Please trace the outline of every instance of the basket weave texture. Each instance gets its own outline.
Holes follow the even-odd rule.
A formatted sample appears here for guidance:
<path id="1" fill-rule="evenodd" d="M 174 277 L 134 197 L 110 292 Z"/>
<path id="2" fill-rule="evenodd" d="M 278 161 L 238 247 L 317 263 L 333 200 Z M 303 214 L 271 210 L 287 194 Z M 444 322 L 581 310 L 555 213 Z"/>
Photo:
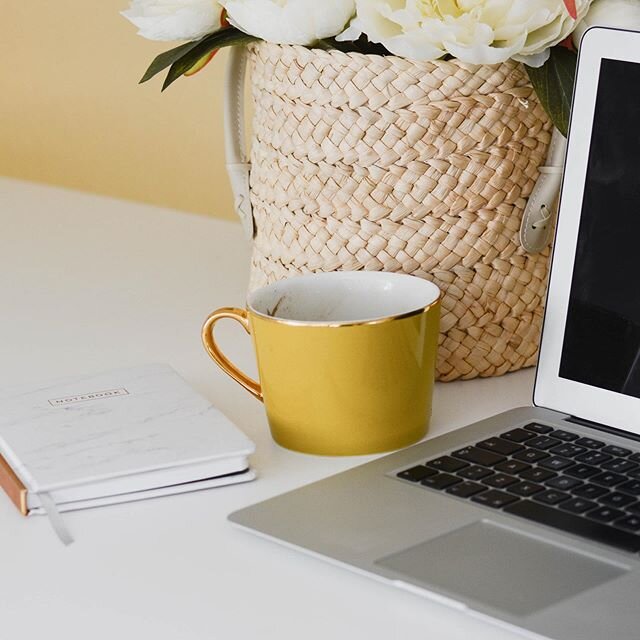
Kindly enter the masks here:
<path id="1" fill-rule="evenodd" d="M 444 291 L 437 376 L 441 380 L 500 375 L 535 363 L 546 283 L 549 250 L 529 255 L 520 245 L 518 236 L 524 207 L 545 160 L 553 126 L 538 101 L 522 66 L 514 62 L 490 66 L 469 65 L 458 61 L 416 62 L 393 56 L 366 55 L 262 43 L 250 46 L 254 107 L 251 182 L 251 200 L 256 230 L 253 247 L 251 289 L 299 273 L 341 270 L 383 270 L 413 274 L 433 281 Z"/>

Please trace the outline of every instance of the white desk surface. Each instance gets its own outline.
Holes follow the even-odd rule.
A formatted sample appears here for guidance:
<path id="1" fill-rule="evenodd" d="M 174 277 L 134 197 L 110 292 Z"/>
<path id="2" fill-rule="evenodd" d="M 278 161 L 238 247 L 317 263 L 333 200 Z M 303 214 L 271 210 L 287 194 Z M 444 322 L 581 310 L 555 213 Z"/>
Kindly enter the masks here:
<path id="1" fill-rule="evenodd" d="M 242 306 L 247 279 L 249 249 L 239 225 L 143 205 L 0 178 L 0 385 L 18 384 L 151 362 L 168 362 L 232 419 L 258 444 L 253 464 L 260 478 L 249 484 L 64 515 L 77 542 L 63 548 L 44 517 L 23 518 L 5 496 L 0 495 L 0 637 L 9 639 L 96 640 L 119 638 L 166 640 L 257 638 L 265 640 L 348 638 L 355 640 L 430 638 L 437 640 L 513 640 L 517 635 L 420 598 L 234 529 L 225 519 L 231 511 L 370 460 L 366 457 L 326 458 L 293 453 L 276 446 L 269 436 L 262 406 L 216 368 L 200 346 L 200 326 L 207 313 L 220 306 Z M 501 410 L 529 403 L 533 381 L 532 369 L 500 378 L 436 385 L 431 435 L 442 433 Z M 250 343 L 240 327 L 224 322 L 217 331 L 231 358 L 255 373 Z"/>

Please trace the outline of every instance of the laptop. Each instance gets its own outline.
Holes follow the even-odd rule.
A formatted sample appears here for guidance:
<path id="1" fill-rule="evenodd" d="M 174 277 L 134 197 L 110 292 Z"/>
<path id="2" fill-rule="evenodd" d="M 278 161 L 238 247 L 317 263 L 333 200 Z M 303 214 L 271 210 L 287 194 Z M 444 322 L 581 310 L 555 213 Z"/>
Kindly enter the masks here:
<path id="1" fill-rule="evenodd" d="M 229 519 L 240 527 L 478 616 L 519 631 L 527 637 L 563 640 L 637 640 L 640 636 L 640 133 L 640 33 L 598 28 L 587 31 L 581 47 L 542 340 L 532 406 L 508 411 L 234 513 Z"/>

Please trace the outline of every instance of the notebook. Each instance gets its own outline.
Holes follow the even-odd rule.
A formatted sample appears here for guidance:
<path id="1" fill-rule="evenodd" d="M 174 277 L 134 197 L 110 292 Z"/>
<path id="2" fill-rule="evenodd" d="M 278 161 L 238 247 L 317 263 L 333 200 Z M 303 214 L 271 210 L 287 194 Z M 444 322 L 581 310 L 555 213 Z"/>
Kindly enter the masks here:
<path id="1" fill-rule="evenodd" d="M 252 441 L 207 400 L 198 394 L 167 364 L 153 364 L 89 376 L 72 378 L 0 391 L 0 485 L 24 515 L 66 511 L 185 492 L 248 481 L 256 477 L 249 467 L 248 457 L 255 450 Z"/>

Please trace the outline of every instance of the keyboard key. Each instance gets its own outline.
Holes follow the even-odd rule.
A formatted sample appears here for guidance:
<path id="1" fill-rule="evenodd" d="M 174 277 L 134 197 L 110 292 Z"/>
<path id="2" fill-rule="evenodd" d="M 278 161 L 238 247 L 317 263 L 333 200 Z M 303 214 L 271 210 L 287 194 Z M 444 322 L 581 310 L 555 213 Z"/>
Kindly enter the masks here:
<path id="1" fill-rule="evenodd" d="M 631 503 L 636 499 L 632 496 L 623 493 L 617 492 L 613 492 L 602 496 L 599 500 L 600 503 L 609 507 L 622 508 Z"/>
<path id="2" fill-rule="evenodd" d="M 496 489 L 492 489 L 472 497 L 471 501 L 494 508 L 501 508 L 520 499 L 517 498 L 517 497 Z"/>
<path id="3" fill-rule="evenodd" d="M 640 502 L 635 502 L 626 506 L 626 511 L 630 513 L 640 515 Z"/>
<path id="4" fill-rule="evenodd" d="M 572 497 L 567 493 L 555 490 L 547 490 L 540 493 L 535 494 L 533 497 L 534 500 L 547 504 L 554 505 L 559 503 Z"/>
<path id="5" fill-rule="evenodd" d="M 513 460 L 509 459 L 499 464 L 494 467 L 495 470 L 500 472 L 512 474 L 517 474 L 527 470 L 531 468 L 531 466 L 523 462 L 517 460 Z"/>
<path id="6" fill-rule="evenodd" d="M 535 437 L 533 433 L 520 428 L 516 428 L 499 436 L 513 442 L 520 443 Z"/>
<path id="7" fill-rule="evenodd" d="M 601 507 L 590 511 L 586 515 L 590 518 L 602 522 L 607 522 L 621 517 L 625 514 L 621 511 L 610 507 Z"/>
<path id="8" fill-rule="evenodd" d="M 640 495 L 640 481 L 636 480 L 631 480 L 617 486 L 617 490 L 636 496 Z"/>
<path id="9" fill-rule="evenodd" d="M 539 450 L 533 449 L 525 449 L 514 454 L 513 458 L 522 461 L 529 463 L 533 463 L 543 459 L 549 457 L 549 454 Z"/>
<path id="10" fill-rule="evenodd" d="M 597 504 L 591 501 L 581 498 L 575 498 L 563 502 L 558 506 L 562 509 L 574 513 L 582 513 L 593 508 L 597 507 Z"/>
<path id="11" fill-rule="evenodd" d="M 504 461 L 505 457 L 501 455 L 471 446 L 469 446 L 453 452 L 451 455 L 457 458 L 476 464 L 489 467 Z"/>
<path id="12" fill-rule="evenodd" d="M 443 456 L 425 463 L 430 467 L 445 472 L 452 473 L 470 465 L 466 462 L 447 456 Z"/>
<path id="13" fill-rule="evenodd" d="M 582 482 L 578 479 L 562 475 L 551 479 L 545 482 L 546 486 L 552 488 L 561 490 L 566 491 L 582 485 Z"/>
<path id="14" fill-rule="evenodd" d="M 523 446 L 516 443 L 510 442 L 498 437 L 493 437 L 477 443 L 477 447 L 507 456 L 512 454 L 524 448 Z"/>
<path id="15" fill-rule="evenodd" d="M 499 488 L 505 488 L 520 481 L 512 476 L 502 473 L 497 473 L 483 480 L 484 484 L 494 487 Z"/>
<path id="16" fill-rule="evenodd" d="M 559 445 L 550 449 L 549 452 L 553 454 L 562 456 L 567 457 L 573 457 L 585 453 L 588 449 L 569 443 L 563 443 Z"/>
<path id="17" fill-rule="evenodd" d="M 532 468 L 520 474 L 521 479 L 528 480 L 535 482 L 542 482 L 549 479 L 558 476 L 555 472 L 537 467 L 536 468 Z"/>
<path id="18" fill-rule="evenodd" d="M 578 439 L 578 434 L 562 430 L 554 430 L 551 434 L 552 436 L 568 442 Z"/>
<path id="19" fill-rule="evenodd" d="M 585 453 L 575 457 L 576 461 L 592 465 L 599 465 L 611 459 L 611 455 L 604 454 L 598 451 L 589 451 Z"/>
<path id="20" fill-rule="evenodd" d="M 458 476 L 471 480 L 478 480 L 493 474 L 493 471 L 485 467 L 475 465 L 471 465 L 457 472 Z"/>
<path id="21" fill-rule="evenodd" d="M 513 485 L 509 487 L 509 491 L 515 493 L 520 496 L 527 497 L 544 490 L 544 487 L 538 484 L 532 482 L 526 481 L 522 481 L 517 484 Z"/>
<path id="22" fill-rule="evenodd" d="M 640 479 L 640 467 L 639 467 L 626 473 L 627 476 L 633 479 Z"/>
<path id="23" fill-rule="evenodd" d="M 602 464 L 602 468 L 608 470 L 613 471 L 617 473 L 627 473 L 638 468 L 638 464 L 626 459 L 622 458 L 615 458 L 607 463 Z"/>
<path id="24" fill-rule="evenodd" d="M 615 526 L 634 531 L 640 530 L 640 517 L 635 515 L 628 515 L 615 521 L 614 524 Z"/>
<path id="25" fill-rule="evenodd" d="M 601 450 L 605 453 L 611 454 L 611 455 L 623 457 L 627 456 L 633 452 L 628 449 L 612 445 L 607 445 Z"/>
<path id="26" fill-rule="evenodd" d="M 525 425 L 524 429 L 540 434 L 545 434 L 553 431 L 553 428 L 548 426 L 532 423 L 533 424 Z"/>
<path id="27" fill-rule="evenodd" d="M 579 536 L 624 550 L 632 552 L 640 551 L 640 536 L 603 524 L 555 508 L 528 500 L 524 500 L 507 506 L 503 512 L 518 516 Z M 561 503 L 560 508 L 566 503 Z"/>
<path id="28" fill-rule="evenodd" d="M 438 472 L 423 465 L 419 465 L 402 471 L 397 473 L 397 477 L 414 482 L 418 482 L 430 475 L 434 475 Z"/>
<path id="29" fill-rule="evenodd" d="M 562 442 L 558 439 L 546 436 L 539 436 L 530 440 L 526 443 L 528 447 L 532 447 L 537 449 L 546 450 L 558 445 Z"/>
<path id="30" fill-rule="evenodd" d="M 571 490 L 573 494 L 582 498 L 589 499 L 589 500 L 596 499 L 605 494 L 608 493 L 608 489 L 595 485 L 586 484 Z"/>
<path id="31" fill-rule="evenodd" d="M 640 464 L 640 452 L 637 452 L 630 455 L 628 459 L 633 461 L 635 462 L 639 462 Z"/>
<path id="32" fill-rule="evenodd" d="M 463 498 L 467 498 L 486 490 L 488 489 L 481 484 L 469 481 L 464 481 L 454 485 L 446 489 L 447 493 Z"/>
<path id="33" fill-rule="evenodd" d="M 422 485 L 435 489 L 442 490 L 454 484 L 462 482 L 462 479 L 452 475 L 444 473 L 436 473 L 438 474 L 426 478 L 421 481 Z"/>
<path id="34" fill-rule="evenodd" d="M 625 481 L 627 479 L 623 476 L 612 472 L 604 472 L 592 477 L 590 481 L 597 484 L 608 487 L 612 487 Z"/>
<path id="35" fill-rule="evenodd" d="M 600 470 L 592 466 L 585 464 L 578 464 L 570 468 L 565 471 L 566 474 L 580 479 L 586 479 L 596 474 L 600 473 Z"/>
<path id="36" fill-rule="evenodd" d="M 554 456 L 543 460 L 539 462 L 539 466 L 548 469 L 555 471 L 561 470 L 573 465 L 575 463 L 571 460 L 560 456 Z"/>
<path id="37" fill-rule="evenodd" d="M 584 437 L 583 437 L 574 442 L 578 445 L 593 449 L 598 449 L 603 447 L 605 443 L 600 441 Z"/>

